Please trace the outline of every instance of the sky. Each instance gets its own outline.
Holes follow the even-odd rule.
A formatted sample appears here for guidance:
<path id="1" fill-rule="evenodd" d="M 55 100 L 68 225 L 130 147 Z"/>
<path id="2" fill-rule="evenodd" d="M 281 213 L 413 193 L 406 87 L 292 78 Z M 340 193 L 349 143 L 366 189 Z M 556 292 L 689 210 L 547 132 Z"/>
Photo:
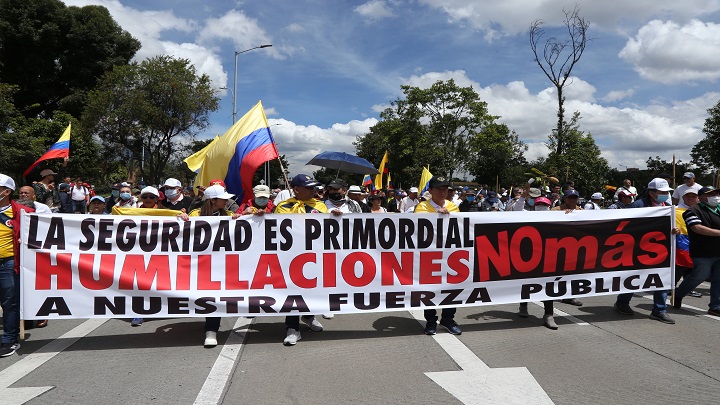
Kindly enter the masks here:
<path id="1" fill-rule="evenodd" d="M 454 79 L 459 86 L 472 86 L 499 121 L 508 125 L 528 145 L 527 160 L 547 155 L 546 140 L 556 122 L 557 99 L 554 87 L 536 64 L 529 43 L 529 25 L 541 19 L 548 36 L 563 38 L 563 10 L 570 11 L 578 4 L 581 16 L 590 22 L 586 51 L 572 72 L 571 84 L 565 88 L 567 119 L 576 111 L 581 113 L 580 130 L 591 133 L 611 167 L 623 170 L 628 167 L 645 168 L 649 156 L 671 161 L 673 156 L 688 163 L 692 147 L 704 137 L 702 130 L 709 109 L 720 101 L 720 0 L 580 0 L 574 1 L 552 0 L 372 0 L 368 1 L 318 0 L 208 1 L 178 0 L 63 0 L 67 6 L 104 5 L 116 21 L 143 44 L 135 58 L 137 62 L 160 54 L 189 59 L 200 73 L 208 74 L 220 98 L 220 109 L 211 115 L 211 127 L 198 136 L 200 140 L 224 133 L 232 124 L 233 90 L 235 86 L 238 119 L 261 99 L 280 153 L 288 156 L 290 174 L 311 173 L 318 168 L 304 164 L 321 151 L 356 152 L 352 142 L 379 121 L 379 113 L 402 95 L 401 84 L 426 88 L 439 80 Z M 266 44 L 273 46 L 237 55 L 237 82 L 234 78 L 235 53 Z"/>

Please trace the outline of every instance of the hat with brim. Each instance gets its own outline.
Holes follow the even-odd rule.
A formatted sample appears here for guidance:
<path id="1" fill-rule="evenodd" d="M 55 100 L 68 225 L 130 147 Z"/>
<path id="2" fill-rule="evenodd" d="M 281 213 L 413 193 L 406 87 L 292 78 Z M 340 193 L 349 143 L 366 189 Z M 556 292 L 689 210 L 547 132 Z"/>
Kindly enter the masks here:
<path id="1" fill-rule="evenodd" d="M 702 187 L 698 192 L 698 195 L 701 196 L 705 194 L 716 190 L 714 187 L 710 186 L 704 186 L 706 187 Z"/>
<path id="2" fill-rule="evenodd" d="M 688 188 L 690 189 L 686 189 L 684 193 L 681 195 L 684 196 L 689 194 L 693 194 L 697 196 L 699 192 L 696 190 L 692 188 Z"/>
<path id="3" fill-rule="evenodd" d="M 539 189 L 535 188 L 530 188 L 529 191 L 529 196 L 533 198 L 536 198 L 541 196 L 541 192 Z"/>
<path id="4" fill-rule="evenodd" d="M 157 197 L 161 196 L 160 195 L 158 189 L 152 186 L 146 186 L 148 187 L 144 187 L 141 191 L 141 195 L 150 194 L 154 195 Z"/>
<path id="5" fill-rule="evenodd" d="M 264 185 L 258 185 L 253 188 L 253 193 L 255 197 L 264 197 L 269 198 L 270 196 L 270 190 L 268 186 Z"/>
<path id="6" fill-rule="evenodd" d="M 101 196 L 92 196 L 94 197 L 90 198 L 90 203 L 95 202 L 93 201 L 98 201 L 104 204 L 105 203 L 106 203 L 105 199 Z"/>
<path id="7" fill-rule="evenodd" d="M 448 181 L 445 177 L 437 176 L 433 176 L 429 181 L 428 188 L 432 189 L 449 186 L 449 182 Z"/>
<path id="8" fill-rule="evenodd" d="M 204 196 L 203 198 L 204 200 L 216 198 L 227 200 L 235 196 L 234 195 L 226 192 L 225 188 L 218 184 L 208 187 L 204 190 Z"/>
<path id="9" fill-rule="evenodd" d="M 290 185 L 292 187 L 314 187 L 320 184 L 319 182 L 315 180 L 311 177 L 305 174 L 298 174 L 291 180 Z"/>
<path id="10" fill-rule="evenodd" d="M 0 174 L 0 186 L 5 187 L 14 191 L 16 187 L 14 180 L 10 177 L 6 175 L 2 174 Z"/>
<path id="11" fill-rule="evenodd" d="M 40 172 L 41 179 L 42 178 L 43 178 L 50 175 L 58 175 L 53 170 L 49 169 L 46 169 Z"/>
<path id="12" fill-rule="evenodd" d="M 658 177 L 650 181 L 647 188 L 650 190 L 662 191 L 664 192 L 673 190 L 669 185 L 667 181 L 663 178 Z"/>
<path id="13" fill-rule="evenodd" d="M 359 186 L 355 185 L 349 187 L 348 192 L 350 194 L 355 194 L 362 193 L 362 191 Z"/>

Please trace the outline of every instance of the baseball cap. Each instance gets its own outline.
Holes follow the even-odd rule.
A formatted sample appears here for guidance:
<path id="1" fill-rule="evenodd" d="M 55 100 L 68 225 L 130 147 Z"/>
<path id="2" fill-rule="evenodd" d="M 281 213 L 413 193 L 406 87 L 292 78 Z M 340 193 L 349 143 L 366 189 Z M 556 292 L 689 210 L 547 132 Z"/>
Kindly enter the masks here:
<path id="1" fill-rule="evenodd" d="M 349 186 L 348 193 L 362 193 L 362 191 L 359 186 L 355 185 Z"/>
<path id="2" fill-rule="evenodd" d="M 49 175 L 58 175 L 53 170 L 49 169 L 46 169 L 40 172 L 41 179 Z"/>
<path id="3" fill-rule="evenodd" d="M 695 177 L 694 173 L 690 172 L 686 172 L 683 174 L 683 178 L 695 178 Z"/>
<path id="4" fill-rule="evenodd" d="M 537 198 L 536 198 L 534 203 L 535 205 L 540 204 L 551 205 L 551 201 L 548 198 L 544 197 L 539 197 Z"/>
<path id="5" fill-rule="evenodd" d="M 16 187 L 14 180 L 8 176 L 3 174 L 0 174 L 0 186 L 2 186 L 10 189 L 14 191 Z"/>
<path id="6" fill-rule="evenodd" d="M 165 182 L 163 186 L 166 187 L 180 187 L 182 186 L 181 182 L 177 179 L 173 178 L 168 178 Z"/>
<path id="7" fill-rule="evenodd" d="M 209 182 L 210 187 L 211 186 L 216 185 L 220 185 L 225 189 L 226 189 L 226 185 L 224 181 L 221 179 L 214 179 Z"/>
<path id="8" fill-rule="evenodd" d="M 689 188 L 685 190 L 685 192 L 681 195 L 684 196 L 688 194 L 693 194 L 698 195 L 699 191 L 696 191 L 696 190 L 692 188 Z"/>
<path id="9" fill-rule="evenodd" d="M 91 204 L 94 201 L 99 201 L 103 203 L 105 203 L 106 202 L 104 198 L 101 196 L 93 196 L 90 200 Z"/>
<path id="10" fill-rule="evenodd" d="M 152 194 L 158 197 L 160 196 L 159 193 L 158 189 L 152 186 L 146 186 L 148 187 L 144 187 L 141 191 L 141 195 L 146 194 Z"/>
<path id="11" fill-rule="evenodd" d="M 570 196 L 574 196 L 579 197 L 579 194 L 577 190 L 573 189 L 567 189 L 566 191 L 565 189 L 564 196 L 566 197 Z"/>
<path id="12" fill-rule="evenodd" d="M 635 195 L 627 190 L 623 189 L 619 191 L 618 196 L 621 197 L 634 197 Z"/>
<path id="13" fill-rule="evenodd" d="M 319 182 L 315 180 L 311 177 L 305 174 L 298 174 L 291 180 L 290 185 L 292 187 L 313 187 L 319 184 Z"/>
<path id="14" fill-rule="evenodd" d="M 601 200 L 603 199 L 603 195 L 601 193 L 597 192 L 591 195 L 591 199 L 596 199 Z"/>
<path id="15" fill-rule="evenodd" d="M 429 180 L 429 184 L 428 186 L 430 189 L 442 187 L 449 186 L 449 183 L 445 177 L 434 176 Z"/>
<path id="16" fill-rule="evenodd" d="M 226 193 L 225 188 L 218 184 L 205 188 L 203 200 L 212 199 L 212 198 L 229 199 L 235 196 L 234 194 Z"/>
<path id="17" fill-rule="evenodd" d="M 700 196 L 706 193 L 716 190 L 713 186 L 704 186 L 706 187 L 702 187 L 698 192 L 699 197 Z"/>
<path id="18" fill-rule="evenodd" d="M 254 196 L 259 197 L 265 197 L 269 198 L 270 196 L 270 190 L 268 186 L 264 185 L 258 185 L 253 188 L 253 190 Z"/>
<path id="19" fill-rule="evenodd" d="M 347 188 L 348 186 L 347 182 L 342 179 L 337 178 L 328 183 L 327 187 L 330 188 L 338 189 L 343 188 Z"/>
<path id="20" fill-rule="evenodd" d="M 529 191 L 529 196 L 533 198 L 536 198 L 541 196 L 541 191 L 537 188 L 530 188 Z"/>
<path id="21" fill-rule="evenodd" d="M 119 190 L 121 188 L 121 184 L 119 183 L 114 183 L 113 185 L 112 183 L 111 189 L 114 190 Z"/>
<path id="22" fill-rule="evenodd" d="M 672 191 L 673 189 L 669 187 L 669 185 L 667 181 L 663 178 L 655 178 L 649 182 L 647 187 L 649 190 L 666 191 Z"/>
<path id="23" fill-rule="evenodd" d="M 407 191 L 410 193 L 418 193 L 419 191 L 417 187 L 412 187 Z"/>

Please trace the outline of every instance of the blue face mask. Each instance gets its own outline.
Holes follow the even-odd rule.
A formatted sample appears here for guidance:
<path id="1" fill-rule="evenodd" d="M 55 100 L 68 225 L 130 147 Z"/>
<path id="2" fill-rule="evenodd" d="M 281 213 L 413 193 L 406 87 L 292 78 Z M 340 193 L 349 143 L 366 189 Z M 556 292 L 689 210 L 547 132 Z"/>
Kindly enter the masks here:
<path id="1" fill-rule="evenodd" d="M 120 195 L 119 195 L 122 200 L 129 200 L 131 198 L 131 194 L 127 192 L 123 192 L 125 193 L 120 193 Z"/>
<path id="2" fill-rule="evenodd" d="M 529 198 L 527 201 L 529 206 L 534 206 L 535 200 L 535 198 Z"/>
<path id="3" fill-rule="evenodd" d="M 173 188 L 171 189 L 167 189 L 164 193 L 167 198 L 173 198 L 177 196 L 178 194 L 178 193 L 177 189 Z"/>
<path id="4" fill-rule="evenodd" d="M 112 190 L 112 196 L 117 198 L 118 197 L 120 193 L 119 194 L 119 190 Z"/>
<path id="5" fill-rule="evenodd" d="M 656 201 L 660 203 L 663 203 L 668 201 L 669 199 L 669 195 L 665 194 L 661 195 L 657 195 Z"/>
<path id="6" fill-rule="evenodd" d="M 256 197 L 254 200 L 255 204 L 258 206 L 263 207 L 267 206 L 269 199 L 266 197 Z"/>
<path id="7" fill-rule="evenodd" d="M 475 196 L 471 195 L 466 197 L 469 202 L 473 202 L 475 198 Z"/>

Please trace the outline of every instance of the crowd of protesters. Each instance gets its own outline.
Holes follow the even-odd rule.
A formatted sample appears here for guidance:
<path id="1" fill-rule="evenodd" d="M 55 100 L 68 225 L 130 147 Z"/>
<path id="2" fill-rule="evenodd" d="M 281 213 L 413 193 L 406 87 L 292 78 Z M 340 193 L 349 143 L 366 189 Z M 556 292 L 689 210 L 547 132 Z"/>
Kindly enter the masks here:
<path id="1" fill-rule="evenodd" d="M 244 215 L 329 213 L 336 216 L 366 213 L 389 215 L 393 213 L 435 213 L 446 215 L 461 212 L 565 211 L 620 209 L 676 205 L 678 226 L 672 230 L 678 237 L 678 276 L 676 282 L 683 280 L 676 292 L 674 306 L 679 309 L 685 296 L 703 296 L 694 290 L 702 281 L 711 280 L 709 315 L 720 316 L 720 257 L 716 248 L 720 239 L 720 190 L 696 184 L 694 173 L 683 174 L 683 184 L 673 190 L 668 183 L 668 175 L 661 175 L 649 182 L 641 195 L 628 179 L 606 200 L 599 190 L 582 199 L 574 183 L 540 185 L 533 178 L 523 186 L 490 190 L 487 185 L 454 188 L 446 178 L 434 176 L 423 191 L 413 187 L 402 189 L 371 190 L 336 179 L 324 185 L 304 174 L 295 175 L 286 190 L 272 189 L 265 185 L 256 185 L 243 201 L 236 201 L 235 196 L 227 192 L 223 180 L 212 180 L 209 185 L 193 187 L 173 178 L 155 186 L 143 182 L 119 182 L 111 185 L 111 193 L 107 196 L 96 195 L 95 188 L 80 177 L 68 178 L 48 169 L 40 172 L 40 179 L 31 186 L 16 187 L 14 180 L 0 173 L 0 301 L 2 305 L 4 326 L 0 350 L 0 357 L 12 355 L 19 347 L 19 212 L 107 215 L 113 212 L 123 214 L 123 209 L 136 208 L 173 210 L 180 219 L 187 220 L 196 216 L 226 216 L 237 218 Z M 425 309 L 425 334 L 434 335 L 438 324 L 454 335 L 462 334 L 460 327 L 454 320 L 455 308 L 443 308 L 438 322 L 436 309 Z M 323 326 L 313 315 L 303 316 L 287 316 L 285 345 L 293 346 L 301 339 L 300 325 L 301 320 L 313 331 L 323 331 Z M 671 325 L 676 322 L 668 315 L 667 291 L 655 291 L 650 317 Z M 205 323 L 205 347 L 217 346 L 218 317 L 208 317 Z M 614 305 L 617 312 L 627 316 L 636 314 L 629 304 L 633 294 L 620 294 Z M 553 317 L 554 301 L 544 301 L 543 324 L 550 329 L 559 328 Z M 529 316 L 527 303 L 521 303 L 518 314 L 522 319 Z M 584 305 L 573 297 L 560 302 L 578 306 Z M 133 326 L 143 325 L 142 317 L 131 320 Z M 38 323 L 39 328 L 48 324 L 45 320 Z M 332 319 L 332 314 L 323 314 L 324 319 Z"/>

